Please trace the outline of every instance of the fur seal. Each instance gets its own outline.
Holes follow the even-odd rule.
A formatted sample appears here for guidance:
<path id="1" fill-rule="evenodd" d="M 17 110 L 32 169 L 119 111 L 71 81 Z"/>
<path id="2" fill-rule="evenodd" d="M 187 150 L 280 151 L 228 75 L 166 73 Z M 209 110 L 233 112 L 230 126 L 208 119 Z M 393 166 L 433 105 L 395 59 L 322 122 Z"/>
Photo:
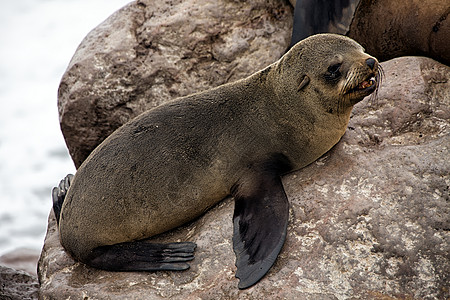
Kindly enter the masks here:
<path id="1" fill-rule="evenodd" d="M 330 32 L 346 35 L 360 43 L 367 51 L 382 61 L 388 60 L 396 57 L 410 55 L 417 55 L 430 57 L 445 64 L 450 65 L 450 44 L 448 40 L 450 33 L 450 5 L 448 1 L 436 0 L 422 0 L 400 1 L 380 0 L 376 1 L 364 0 L 341 0 L 327 1 L 297 0 L 295 4 L 293 29 L 291 42 L 291 46 L 303 39 L 313 34 Z"/>
<path id="2" fill-rule="evenodd" d="M 317 159 L 337 143 L 345 132 L 353 105 L 376 90 L 379 80 L 379 65 L 375 58 L 365 53 L 362 47 L 350 38 L 332 34 L 310 36 L 296 45 L 278 61 L 247 78 L 206 91 L 178 99 L 143 113 L 118 129 L 96 148 L 79 168 L 75 176 L 68 175 L 53 191 L 54 211 L 58 221 L 61 244 L 76 259 L 96 268 L 118 271 L 186 270 L 196 245 L 191 242 L 164 244 L 153 244 L 144 239 L 175 228 L 199 216 L 229 194 L 235 198 L 233 243 L 240 289 L 247 288 L 259 281 L 274 263 L 285 241 L 289 213 L 288 200 L 283 188 L 280 176 L 290 171 L 304 167 Z"/>

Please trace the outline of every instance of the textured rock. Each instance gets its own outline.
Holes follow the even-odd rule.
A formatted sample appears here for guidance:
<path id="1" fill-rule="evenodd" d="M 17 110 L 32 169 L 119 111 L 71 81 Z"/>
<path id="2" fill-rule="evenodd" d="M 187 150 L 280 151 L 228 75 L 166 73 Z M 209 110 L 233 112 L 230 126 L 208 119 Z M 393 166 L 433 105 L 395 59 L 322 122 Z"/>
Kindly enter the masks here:
<path id="1" fill-rule="evenodd" d="M 38 297 L 39 286 L 36 278 L 23 271 L 19 271 L 5 266 L 0 265 L 0 299 L 5 300 L 20 300 L 37 299 Z"/>
<path id="2" fill-rule="evenodd" d="M 275 61 L 283 54 L 289 42 L 292 25 L 292 8 L 288 2 L 277 0 L 232 1 L 228 0 L 173 0 L 159 1 L 144 0 L 132 2 L 114 14 L 88 34 L 75 53 L 61 81 L 58 94 L 58 103 L 61 127 L 70 153 L 77 167 L 97 145 L 113 131 L 125 122 L 146 110 L 180 96 L 187 95 L 245 77 Z"/>
<path id="3" fill-rule="evenodd" d="M 377 99 L 366 99 L 356 106 L 346 134 L 332 150 L 310 166 L 285 176 L 283 181 L 291 206 L 287 240 L 274 266 L 258 284 L 248 290 L 238 291 L 231 240 L 233 200 L 227 199 L 209 211 L 202 217 L 184 227 L 160 236 L 155 240 L 162 241 L 190 240 L 197 242 L 196 258 L 186 272 L 118 273 L 97 270 L 73 261 L 59 245 L 53 214 L 50 214 L 48 232 L 38 268 L 42 299 L 70 298 L 77 299 L 158 299 L 435 299 L 449 298 L 450 240 L 449 162 L 450 130 L 450 68 L 427 58 L 407 57 L 383 63 L 385 77 Z"/>

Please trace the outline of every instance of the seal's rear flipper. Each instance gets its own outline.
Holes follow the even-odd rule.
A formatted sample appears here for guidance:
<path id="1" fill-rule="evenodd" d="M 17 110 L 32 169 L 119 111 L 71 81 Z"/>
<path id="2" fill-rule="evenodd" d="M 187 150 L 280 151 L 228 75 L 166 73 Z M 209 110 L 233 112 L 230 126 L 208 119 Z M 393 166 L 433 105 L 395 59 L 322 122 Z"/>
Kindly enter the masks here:
<path id="1" fill-rule="evenodd" d="M 241 289 L 247 288 L 258 282 L 268 271 L 274 263 L 285 241 L 289 214 L 289 204 L 278 172 L 265 172 L 252 175 L 240 181 L 233 189 L 232 193 L 235 199 L 235 207 L 233 219 L 234 226 L 233 241 L 233 246 L 236 257 L 236 264 L 237 268 L 236 277 L 240 279 L 238 287 Z"/>
<path id="2" fill-rule="evenodd" d="M 161 244 L 150 243 L 146 241 L 136 241 L 130 242 L 98 247 L 91 251 L 88 257 L 82 261 L 93 267 L 105 270 L 116 271 L 147 271 L 170 270 L 176 271 L 181 270 L 185 270 L 190 267 L 186 262 L 192 260 L 194 257 L 193 253 L 196 247 L 195 243 L 190 242 Z M 60 181 L 59 186 L 52 189 L 53 208 L 58 225 L 59 223 L 61 209 L 68 190 L 72 182 L 74 176 L 70 174 Z"/>
<path id="3" fill-rule="evenodd" d="M 58 186 L 53 188 L 52 193 L 53 208 L 57 223 L 58 225 L 59 223 L 60 215 L 62 206 L 66 195 L 74 176 L 75 175 L 69 174 L 65 177 L 65 178 L 61 180 Z"/>
<path id="4" fill-rule="evenodd" d="M 91 253 L 89 258 L 85 262 L 89 265 L 96 268 L 111 271 L 157 271 L 161 270 L 178 271 L 186 270 L 190 267 L 186 262 L 192 260 L 194 257 L 193 253 L 197 244 L 190 242 L 162 244 L 150 243 L 146 241 L 135 241 L 130 242 L 95 248 Z"/>

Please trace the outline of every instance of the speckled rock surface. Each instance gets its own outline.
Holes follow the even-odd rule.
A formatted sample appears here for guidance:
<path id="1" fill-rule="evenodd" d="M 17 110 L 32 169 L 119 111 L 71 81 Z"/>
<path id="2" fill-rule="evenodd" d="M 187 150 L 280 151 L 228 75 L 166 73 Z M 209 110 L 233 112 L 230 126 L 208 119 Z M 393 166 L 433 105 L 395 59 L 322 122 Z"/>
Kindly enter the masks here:
<path id="1" fill-rule="evenodd" d="M 125 122 L 146 110 L 173 99 L 245 77 L 277 60 L 287 48 L 291 34 L 293 9 L 288 1 L 272 0 L 234 1 L 228 0 L 168 0 L 162 1 L 141 0 L 132 2 L 111 16 L 87 35 L 75 53 L 61 81 L 58 94 L 58 103 L 61 127 L 67 146 L 77 168 L 92 150 L 113 131 Z"/>
<path id="2" fill-rule="evenodd" d="M 427 58 L 405 57 L 383 63 L 384 81 L 376 99 L 367 99 L 356 105 L 349 127 L 343 138 L 332 150 L 310 166 L 285 176 L 283 181 L 290 203 L 290 221 L 286 242 L 274 266 L 258 284 L 247 290 L 238 291 L 232 246 L 232 223 L 233 201 L 227 198 L 196 221 L 174 231 L 158 237 L 158 241 L 194 240 L 198 245 L 190 270 L 184 272 L 118 273 L 97 270 L 73 261 L 64 251 L 59 243 L 53 213 L 50 214 L 48 232 L 39 264 L 40 295 L 42 299 L 124 299 L 222 299 L 301 299 L 445 299 L 449 298 L 450 242 L 449 160 L 450 154 L 450 68 Z"/>
<path id="3" fill-rule="evenodd" d="M 0 265 L 0 300 L 31 300 L 38 299 L 39 285 L 36 277 L 31 275 L 26 272 Z"/>

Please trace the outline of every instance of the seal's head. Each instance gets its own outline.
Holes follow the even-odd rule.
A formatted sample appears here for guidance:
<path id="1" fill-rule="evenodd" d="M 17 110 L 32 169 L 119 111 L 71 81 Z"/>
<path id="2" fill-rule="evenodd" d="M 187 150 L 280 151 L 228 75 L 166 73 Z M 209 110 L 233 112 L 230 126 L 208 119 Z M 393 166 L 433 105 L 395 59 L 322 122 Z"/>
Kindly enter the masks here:
<path id="1" fill-rule="evenodd" d="M 334 114 L 349 112 L 353 106 L 367 96 L 371 94 L 377 89 L 380 79 L 380 68 L 377 59 L 365 53 L 363 48 L 356 41 L 344 36 L 333 34 L 318 34 L 305 39 L 296 44 L 278 63 L 276 67 L 280 76 L 276 88 L 276 93 L 296 95 L 303 99 L 302 95 L 315 100 L 326 112 Z M 293 82 L 292 78 L 298 79 Z"/>

